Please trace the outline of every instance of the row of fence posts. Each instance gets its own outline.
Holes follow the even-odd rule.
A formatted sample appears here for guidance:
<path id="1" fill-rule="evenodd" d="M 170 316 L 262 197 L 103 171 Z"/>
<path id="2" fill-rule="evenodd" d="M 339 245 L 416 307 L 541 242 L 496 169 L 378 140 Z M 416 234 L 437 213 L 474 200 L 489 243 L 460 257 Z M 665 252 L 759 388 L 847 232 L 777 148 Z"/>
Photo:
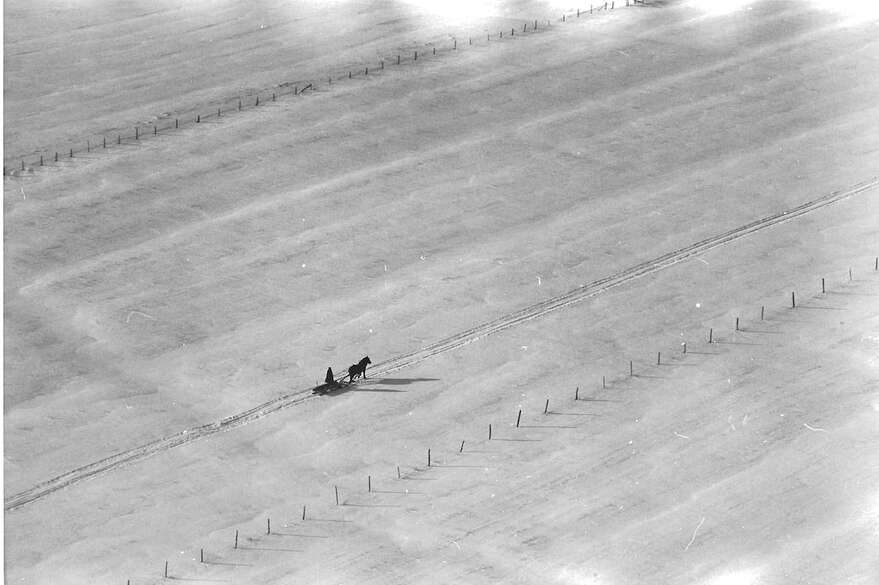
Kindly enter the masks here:
<path id="1" fill-rule="evenodd" d="M 333 485 L 334 500 L 336 506 L 346 506 L 345 502 L 341 499 L 339 485 Z M 427 468 L 435 467 L 431 449 L 429 447 L 426 451 L 426 464 Z M 546 416 L 553 414 L 550 408 L 550 398 L 546 397 L 542 414 Z M 524 410 L 519 407 L 516 418 L 515 427 L 520 429 Z M 738 332 L 745 331 L 741 324 L 741 317 L 736 315 L 735 320 L 734 331 Z M 711 344 L 718 343 L 714 336 L 714 329 L 710 327 L 707 338 L 707 343 Z M 367 493 L 373 493 L 373 477 L 370 473 L 367 477 Z M 234 531 L 233 550 L 239 549 L 239 529 Z M 633 360 L 629 360 L 628 377 L 636 377 Z M 493 441 L 493 425 L 489 423 L 487 429 L 487 441 Z M 271 519 L 269 516 L 266 520 L 266 535 L 272 535 Z M 166 579 L 174 577 L 169 577 L 169 563 L 165 560 L 163 576 Z M 797 308 L 795 291 L 791 291 L 791 309 Z M 301 521 L 307 521 L 307 507 L 303 504 L 301 512 Z M 205 553 L 204 548 L 199 548 L 199 563 L 205 563 Z M 873 272 L 879 272 L 879 257 L 874 257 Z M 826 283 L 825 278 L 821 277 L 821 294 L 826 295 Z M 580 401 L 580 388 L 578 385 L 575 389 L 573 400 Z M 760 307 L 760 321 L 765 320 L 765 304 Z M 662 353 L 657 351 L 656 366 L 662 365 Z M 396 465 L 396 476 L 398 480 L 403 479 L 400 466 Z M 461 441 L 458 452 L 463 455 L 466 439 Z M 607 389 L 606 376 L 602 376 L 601 389 Z M 853 281 L 853 270 L 848 268 L 848 282 Z M 682 345 L 682 355 L 687 355 L 687 345 L 685 341 Z M 130 585 L 129 579 L 126 585 Z"/>
<path id="2" fill-rule="evenodd" d="M 292 95 L 297 96 L 310 89 L 315 90 L 313 83 L 309 83 L 300 90 L 298 86 L 294 86 Z M 159 129 L 158 124 L 152 124 L 152 135 L 157 137 L 160 131 L 170 130 L 171 126 Z M 138 142 L 141 137 L 141 127 L 135 125 L 133 139 Z M 180 129 L 180 117 L 174 119 L 173 129 Z M 67 154 L 70 159 L 74 158 L 77 151 L 71 147 Z M 272 92 L 271 100 L 276 102 L 278 95 L 284 95 L 283 92 Z M 240 97 L 237 103 L 237 110 L 240 111 L 245 107 Z M 194 122 L 199 125 L 202 121 L 202 114 L 196 114 Z M 39 159 L 39 167 L 45 166 L 46 161 L 42 153 Z M 121 145 L 124 137 L 117 133 L 116 145 Z M 536 32 L 538 28 L 538 21 L 534 19 L 531 32 Z M 23 158 L 20 163 L 22 173 L 28 168 Z M 220 118 L 223 114 L 222 107 L 217 107 L 216 117 Z M 260 97 L 257 93 L 254 103 L 254 107 L 260 106 Z M 92 149 L 91 141 L 87 140 L 87 146 L 85 152 L 90 153 Z M 58 163 L 61 158 L 57 150 L 54 154 L 54 162 Z M 102 136 L 102 148 L 107 149 L 107 138 Z M 413 52 L 413 62 L 418 60 L 419 54 L 417 50 Z M 457 39 L 453 39 L 452 51 L 457 50 Z M 523 33 L 527 32 L 530 23 L 525 23 L 522 29 Z M 638 3 L 645 4 L 644 0 L 631 0 L 633 5 Z M 511 27 L 509 37 L 515 36 L 516 29 Z M 398 53 L 396 57 L 396 64 L 401 65 L 401 57 Z M 363 69 L 364 76 L 369 76 L 369 66 Z M 385 61 L 381 60 L 379 64 L 379 69 L 384 70 Z M 4 176 L 9 174 L 7 166 L 4 165 L 3 172 Z M 504 31 L 498 32 L 498 38 L 504 38 Z M 474 44 L 472 36 L 468 38 L 468 45 Z M 347 75 L 349 79 L 353 77 L 353 71 L 348 71 Z M 438 54 L 435 45 L 432 49 L 432 55 Z M 331 75 L 328 79 L 328 85 L 332 85 L 333 78 Z M 591 4 L 589 10 L 591 14 L 595 8 Z M 490 32 L 487 36 L 487 41 L 492 41 Z M 603 6 L 605 10 L 609 9 L 606 1 Z M 614 2 L 610 2 L 610 9 L 614 9 Z M 566 21 L 566 15 L 562 14 L 562 21 Z M 626 0 L 626 6 L 630 5 L 630 0 Z M 581 13 L 579 8 L 577 14 L 578 18 Z"/>

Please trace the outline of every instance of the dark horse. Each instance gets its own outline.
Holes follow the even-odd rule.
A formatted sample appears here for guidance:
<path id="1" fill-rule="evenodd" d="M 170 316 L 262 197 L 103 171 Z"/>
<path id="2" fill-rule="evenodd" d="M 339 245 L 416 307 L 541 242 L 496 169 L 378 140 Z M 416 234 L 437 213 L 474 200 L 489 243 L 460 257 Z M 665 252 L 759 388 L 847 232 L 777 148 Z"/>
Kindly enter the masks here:
<path id="1" fill-rule="evenodd" d="M 367 365 L 372 363 L 369 357 L 367 355 L 357 363 L 349 367 L 348 371 L 349 377 L 349 383 L 353 382 L 355 378 L 359 377 L 362 375 L 365 380 L 366 378 L 366 369 Z"/>

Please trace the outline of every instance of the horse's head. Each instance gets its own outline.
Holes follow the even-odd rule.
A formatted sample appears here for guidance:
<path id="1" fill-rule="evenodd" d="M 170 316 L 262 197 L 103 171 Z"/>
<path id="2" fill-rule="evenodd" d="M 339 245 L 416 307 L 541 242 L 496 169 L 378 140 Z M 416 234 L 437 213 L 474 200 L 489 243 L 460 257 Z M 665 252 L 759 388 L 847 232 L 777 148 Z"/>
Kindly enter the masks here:
<path id="1" fill-rule="evenodd" d="M 367 356 L 360 361 L 364 364 L 364 365 L 372 363 L 369 357 Z"/>

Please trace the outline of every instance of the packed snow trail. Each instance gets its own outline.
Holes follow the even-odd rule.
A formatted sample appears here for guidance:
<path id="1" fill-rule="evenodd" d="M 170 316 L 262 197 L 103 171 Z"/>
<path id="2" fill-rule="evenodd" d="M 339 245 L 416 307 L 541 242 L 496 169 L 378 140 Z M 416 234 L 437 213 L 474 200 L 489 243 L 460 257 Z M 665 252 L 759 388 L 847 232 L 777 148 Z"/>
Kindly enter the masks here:
<path id="1" fill-rule="evenodd" d="M 785 222 L 858 194 L 871 190 L 879 186 L 879 177 L 874 177 L 842 191 L 835 191 L 785 211 L 756 220 L 750 223 L 641 263 L 604 278 L 582 285 L 576 289 L 458 333 L 415 351 L 374 364 L 369 373 L 376 375 L 383 375 L 418 363 L 438 354 L 456 349 L 482 338 L 589 298 L 612 288 L 669 267 L 696 255 L 744 237 L 760 230 Z M 287 394 L 216 422 L 188 429 L 67 472 L 6 498 L 4 504 L 6 512 L 15 509 L 82 480 L 184 444 L 199 439 L 255 421 L 281 409 L 320 397 L 309 388 Z"/>

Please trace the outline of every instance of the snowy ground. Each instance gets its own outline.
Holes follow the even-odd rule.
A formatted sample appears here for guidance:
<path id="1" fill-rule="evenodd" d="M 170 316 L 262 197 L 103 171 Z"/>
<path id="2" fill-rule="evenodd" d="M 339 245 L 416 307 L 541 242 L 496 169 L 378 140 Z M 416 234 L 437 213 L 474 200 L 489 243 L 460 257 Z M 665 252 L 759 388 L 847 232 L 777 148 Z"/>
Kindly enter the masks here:
<path id="1" fill-rule="evenodd" d="M 383 361 L 669 252 L 879 175 L 879 39 L 877 22 L 811 3 L 765 1 L 711 13 L 692 2 L 623 9 L 427 58 L 152 139 L 69 160 L 5 181 L 5 497 L 82 465 L 316 384 L 330 364 L 338 373 L 365 354 Z M 545 316 L 333 396 L 313 400 L 68 487 L 6 514 L 6 574 L 8 583 L 155 583 L 167 559 L 174 579 L 238 583 L 458 582 L 599 583 L 873 583 L 879 576 L 879 423 L 879 358 L 878 190 L 872 189 Z M 137 117 L 109 98 L 72 106 L 70 97 L 47 96 L 52 115 L 7 123 L 6 149 L 22 153 L 87 127 L 110 128 Z M 196 77 L 189 93 L 146 92 L 137 109 L 158 114 L 232 92 L 255 63 L 243 60 L 209 83 Z M 173 45 L 188 24 L 171 10 L 157 13 L 149 50 L 170 50 L 185 62 L 193 49 Z M 6 113 L 28 111 L 10 75 L 26 62 L 8 49 L 27 43 L 8 33 Z M 386 48 L 379 34 L 366 49 L 355 45 L 332 61 L 357 63 Z M 107 80 L 130 66 L 131 56 L 109 51 Z M 386 47 L 392 53 L 410 31 L 426 31 L 414 17 Z M 229 18 L 221 29 L 230 40 L 253 23 Z M 48 28 L 43 41 L 58 51 L 68 34 Z M 252 86 L 282 81 L 270 68 Z M 313 55 L 304 61 L 318 72 L 326 62 Z M 388 5 L 360 17 L 383 19 Z M 790 291 L 798 291 L 800 307 L 790 310 Z M 708 327 L 721 343 L 705 344 Z M 335 507 L 333 485 L 346 505 Z"/>

